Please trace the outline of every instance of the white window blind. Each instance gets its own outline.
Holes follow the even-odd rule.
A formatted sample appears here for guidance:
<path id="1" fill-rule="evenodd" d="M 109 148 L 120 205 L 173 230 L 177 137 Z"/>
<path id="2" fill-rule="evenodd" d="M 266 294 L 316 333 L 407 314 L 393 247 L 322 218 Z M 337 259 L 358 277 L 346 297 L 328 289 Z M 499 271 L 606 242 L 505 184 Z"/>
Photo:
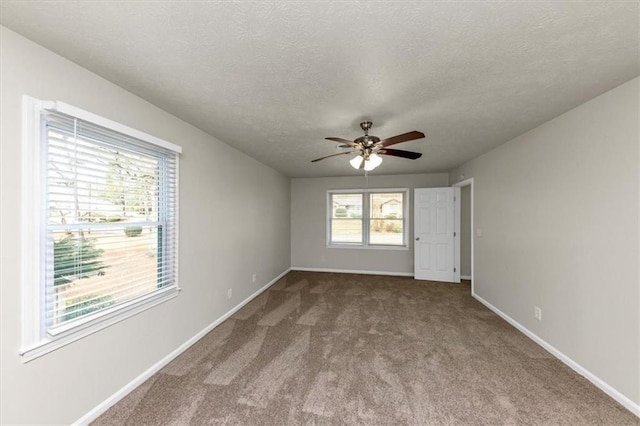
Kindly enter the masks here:
<path id="1" fill-rule="evenodd" d="M 46 332 L 53 336 L 169 289 L 176 289 L 177 201 L 177 154 L 170 150 L 68 115 L 47 111 L 41 115 L 41 134 L 43 146 L 42 165 L 46 201 L 43 227 L 44 235 L 42 249 L 44 279 L 43 316 Z"/>

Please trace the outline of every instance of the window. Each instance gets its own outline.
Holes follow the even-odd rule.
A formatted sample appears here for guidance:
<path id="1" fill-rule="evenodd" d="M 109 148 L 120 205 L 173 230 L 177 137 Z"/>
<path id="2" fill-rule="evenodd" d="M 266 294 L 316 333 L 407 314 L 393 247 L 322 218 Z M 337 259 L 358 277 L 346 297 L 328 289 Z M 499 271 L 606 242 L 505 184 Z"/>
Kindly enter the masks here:
<path id="1" fill-rule="evenodd" d="M 25 176 L 25 212 L 34 212 L 25 243 L 33 256 L 25 258 L 24 307 L 25 314 L 24 347 L 22 353 L 28 358 L 37 356 L 177 295 L 177 234 L 178 146 L 60 102 L 46 102 L 25 98 L 25 117 L 30 123 L 25 130 L 25 163 L 32 176 Z M 38 271 L 30 276 L 28 271 Z"/>
<path id="2" fill-rule="evenodd" d="M 379 190 L 357 191 L 348 190 L 344 191 L 328 191 L 328 245 L 344 247 L 386 247 L 390 246 L 401 247 L 407 247 L 407 228 L 406 224 L 408 191 L 404 189 L 383 189 Z"/>

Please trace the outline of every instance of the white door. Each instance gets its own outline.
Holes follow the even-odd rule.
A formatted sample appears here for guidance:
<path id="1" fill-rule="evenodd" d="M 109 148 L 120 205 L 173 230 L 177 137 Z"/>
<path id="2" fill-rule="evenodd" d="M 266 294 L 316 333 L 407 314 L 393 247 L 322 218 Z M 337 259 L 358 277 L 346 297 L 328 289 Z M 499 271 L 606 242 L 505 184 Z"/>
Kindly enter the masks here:
<path id="1" fill-rule="evenodd" d="M 459 210 L 460 188 L 427 188 L 423 189 L 415 189 L 414 240 L 414 269 L 415 279 L 436 281 L 455 282 L 460 282 L 459 265 L 459 242 L 459 223 L 460 219 Z"/>

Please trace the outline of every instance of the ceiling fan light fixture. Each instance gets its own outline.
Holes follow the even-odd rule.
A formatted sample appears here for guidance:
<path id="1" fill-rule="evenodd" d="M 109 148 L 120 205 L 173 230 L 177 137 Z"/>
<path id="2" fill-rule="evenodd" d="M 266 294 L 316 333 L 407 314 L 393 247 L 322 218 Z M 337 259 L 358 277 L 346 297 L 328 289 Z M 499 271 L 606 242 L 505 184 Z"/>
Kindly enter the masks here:
<path id="1" fill-rule="evenodd" d="M 374 153 L 369 156 L 367 163 L 365 165 L 365 170 L 367 170 L 367 165 L 369 165 L 370 169 L 368 170 L 372 170 L 376 168 L 380 165 L 381 165 L 383 161 L 382 157 Z"/>
<path id="2" fill-rule="evenodd" d="M 363 156 L 359 155 L 350 160 L 351 167 L 352 166 L 355 170 L 359 169 L 363 160 Z"/>

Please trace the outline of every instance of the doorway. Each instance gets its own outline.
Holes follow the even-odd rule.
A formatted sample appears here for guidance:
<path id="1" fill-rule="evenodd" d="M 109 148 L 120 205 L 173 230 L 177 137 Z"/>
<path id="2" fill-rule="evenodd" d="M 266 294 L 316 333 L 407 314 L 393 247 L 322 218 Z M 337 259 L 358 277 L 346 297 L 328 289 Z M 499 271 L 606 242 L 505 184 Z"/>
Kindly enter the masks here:
<path id="1" fill-rule="evenodd" d="M 472 177 L 452 185 L 460 188 L 460 278 L 463 280 L 471 280 L 471 294 L 475 294 L 474 289 L 474 216 L 473 212 L 474 188 L 474 181 Z"/>

